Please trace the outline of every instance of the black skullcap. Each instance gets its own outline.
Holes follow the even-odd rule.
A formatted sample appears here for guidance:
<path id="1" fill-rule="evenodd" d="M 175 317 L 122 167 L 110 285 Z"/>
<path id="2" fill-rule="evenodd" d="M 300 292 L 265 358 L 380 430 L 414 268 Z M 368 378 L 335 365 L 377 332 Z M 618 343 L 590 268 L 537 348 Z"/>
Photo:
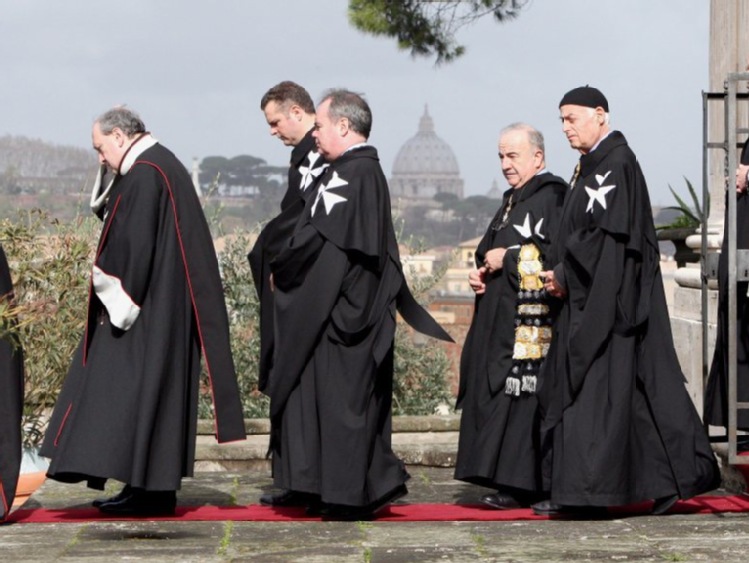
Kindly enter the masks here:
<path id="1" fill-rule="evenodd" d="M 565 105 L 575 105 L 593 108 L 602 107 L 607 114 L 609 110 L 607 99 L 598 89 L 587 85 L 572 89 L 564 95 L 558 107 Z"/>

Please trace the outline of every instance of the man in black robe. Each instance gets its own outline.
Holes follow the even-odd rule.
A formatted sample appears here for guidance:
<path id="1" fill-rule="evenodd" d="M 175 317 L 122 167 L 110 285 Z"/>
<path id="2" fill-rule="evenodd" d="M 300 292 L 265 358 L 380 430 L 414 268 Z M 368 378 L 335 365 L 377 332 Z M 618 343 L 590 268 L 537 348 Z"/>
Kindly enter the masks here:
<path id="1" fill-rule="evenodd" d="M 391 449 L 391 412 L 394 338 L 397 306 L 405 320 L 423 332 L 450 339 L 426 312 L 415 303 L 403 276 L 391 217 L 388 187 L 375 150 L 366 143 L 371 127 L 371 111 L 361 96 L 344 90 L 330 91 L 317 108 L 314 136 L 321 154 L 330 164 L 320 179 L 315 195 L 310 198 L 290 240 L 271 264 L 274 281 L 275 341 L 273 363 L 266 390 L 271 400 L 273 483 L 281 489 L 307 494 L 309 508 L 333 519 L 358 520 L 372 518 L 378 510 L 406 493 L 407 471 Z"/>
<path id="2" fill-rule="evenodd" d="M 287 190 L 281 203 L 281 212 L 263 228 L 248 257 L 260 303 L 260 332 L 261 350 L 259 364 L 259 390 L 264 391 L 271 365 L 273 349 L 273 298 L 270 263 L 288 240 L 310 194 L 314 192 L 316 181 L 326 166 L 316 148 L 312 133 L 315 117 L 314 103 L 306 90 L 295 82 L 285 81 L 274 86 L 264 94 L 260 105 L 270 129 L 270 133 L 288 146 L 293 147 L 288 173 Z"/>
<path id="3" fill-rule="evenodd" d="M 23 352 L 15 331 L 14 294 L 9 268 L 3 248 L 0 245 L 0 305 L 3 311 L 3 318 L 0 324 L 0 417 L 0 521 L 7 519 L 15 497 L 22 456 L 22 434 L 21 427 L 24 391 L 24 375 Z"/>
<path id="4" fill-rule="evenodd" d="M 718 280 L 718 310 L 716 343 L 705 394 L 704 405 L 704 417 L 707 424 L 728 428 L 728 325 L 729 321 L 728 308 L 728 238 L 727 234 L 728 220 L 728 204 L 726 200 L 724 225 L 725 229 L 719 261 Z M 737 363 L 737 400 L 742 403 L 749 400 L 749 281 L 737 282 L 736 303 Z M 749 138 L 743 146 L 740 158 L 740 164 L 736 172 L 736 249 L 749 249 L 749 198 L 747 191 L 749 168 Z M 737 412 L 737 428 L 745 431 L 749 430 L 749 411 L 740 408 Z M 741 450 L 746 449 L 746 444 L 741 444 Z"/>
<path id="5" fill-rule="evenodd" d="M 173 514 L 182 477 L 193 474 L 201 354 L 210 380 L 219 443 L 245 438 L 241 405 L 229 342 L 228 321 L 217 260 L 208 226 L 190 176 L 178 159 L 151 136 L 136 113 L 121 106 L 104 113 L 93 125 L 92 141 L 101 163 L 116 173 L 106 189 L 97 184 L 92 200 L 105 221 L 93 265 L 86 328 L 53 412 L 40 453 L 51 458 L 48 477 L 64 482 L 87 481 L 90 487 L 101 489 L 110 477 L 127 484 L 117 496 L 95 502 L 101 511 L 114 514 L 143 515 Z"/>
<path id="6" fill-rule="evenodd" d="M 564 299 L 545 366 L 545 379 L 538 396 L 543 417 L 542 432 L 549 432 L 552 458 L 550 478 L 551 500 L 533 505 L 539 514 L 597 514 L 607 507 L 654 499 L 653 514 L 665 513 L 679 498 L 688 498 L 719 486 L 720 474 L 706 433 L 686 389 L 674 348 L 659 263 L 659 253 L 646 183 L 635 156 L 621 132 L 609 130 L 608 102 L 599 90 L 586 86 L 567 92 L 559 105 L 564 131 L 572 147 L 582 154 L 570 187 L 552 250 L 553 271 L 545 272 L 547 291 Z"/>
<path id="7" fill-rule="evenodd" d="M 552 314 L 549 297 L 539 276 L 551 239 L 556 231 L 566 189 L 565 181 L 545 170 L 544 142 L 542 134 L 526 124 L 516 123 L 502 130 L 499 141 L 499 155 L 503 173 L 511 187 L 504 195 L 502 204 L 476 250 L 476 268 L 469 276 L 470 285 L 476 293 L 474 316 L 462 352 L 459 390 L 457 408 L 462 408 L 460 435 L 455 478 L 497 490 L 484 496 L 480 500 L 493 508 L 506 509 L 528 506 L 543 496 L 536 390 L 539 371 L 550 345 Z"/>

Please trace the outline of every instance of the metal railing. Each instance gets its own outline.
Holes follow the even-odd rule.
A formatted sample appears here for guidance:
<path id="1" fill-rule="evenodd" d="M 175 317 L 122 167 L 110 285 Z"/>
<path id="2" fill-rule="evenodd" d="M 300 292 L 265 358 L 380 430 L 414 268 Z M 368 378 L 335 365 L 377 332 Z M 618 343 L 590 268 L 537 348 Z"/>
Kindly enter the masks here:
<path id="1" fill-rule="evenodd" d="M 728 331 L 727 335 L 728 355 L 728 424 L 727 428 L 728 460 L 729 464 L 744 465 L 749 464 L 749 456 L 739 456 L 737 450 L 738 433 L 737 420 L 739 410 L 749 410 L 749 402 L 738 402 L 737 367 L 737 282 L 749 280 L 749 249 L 737 250 L 737 222 L 734 172 L 737 167 L 737 150 L 741 145 L 738 141 L 739 134 L 749 133 L 749 128 L 736 127 L 739 101 L 749 100 L 749 92 L 738 93 L 738 85 L 749 80 L 749 73 L 730 73 L 727 78 L 723 93 L 703 93 L 703 187 L 702 191 L 703 209 L 707 209 L 706 205 L 709 200 L 709 161 L 708 154 L 710 149 L 723 149 L 725 157 L 724 175 L 727 179 L 726 184 L 727 222 L 724 226 L 724 236 L 727 242 L 728 310 Z M 707 253 L 708 226 L 703 223 L 701 245 L 703 345 L 703 382 L 707 380 L 708 368 L 708 308 L 707 285 L 708 279 L 718 278 L 718 253 Z M 724 113 L 724 140 L 717 142 L 710 141 L 708 133 L 709 121 L 709 101 L 722 100 Z"/>

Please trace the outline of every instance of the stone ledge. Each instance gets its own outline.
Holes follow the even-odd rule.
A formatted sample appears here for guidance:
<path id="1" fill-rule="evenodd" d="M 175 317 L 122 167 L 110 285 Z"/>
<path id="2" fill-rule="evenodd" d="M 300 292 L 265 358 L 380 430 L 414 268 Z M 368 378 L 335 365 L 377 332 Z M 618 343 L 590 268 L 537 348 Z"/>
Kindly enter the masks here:
<path id="1" fill-rule="evenodd" d="M 434 415 L 412 416 L 393 416 L 392 425 L 394 433 L 407 432 L 453 432 L 459 430 L 460 414 L 442 416 Z M 245 419 L 245 427 L 248 435 L 255 435 L 270 434 L 270 420 L 265 418 Z M 214 435 L 215 431 L 213 420 L 202 419 L 198 421 L 197 430 L 197 435 Z"/>
<path id="2" fill-rule="evenodd" d="M 269 440 L 269 434 L 248 434 L 247 440 L 222 444 L 218 444 L 213 436 L 201 435 L 197 436 L 195 470 L 204 471 L 233 471 L 263 468 L 270 468 L 266 456 Z M 440 431 L 438 432 L 397 432 L 392 435 L 392 447 L 397 456 L 407 464 L 435 467 L 454 467 L 457 454 L 458 438 L 458 431 Z"/>

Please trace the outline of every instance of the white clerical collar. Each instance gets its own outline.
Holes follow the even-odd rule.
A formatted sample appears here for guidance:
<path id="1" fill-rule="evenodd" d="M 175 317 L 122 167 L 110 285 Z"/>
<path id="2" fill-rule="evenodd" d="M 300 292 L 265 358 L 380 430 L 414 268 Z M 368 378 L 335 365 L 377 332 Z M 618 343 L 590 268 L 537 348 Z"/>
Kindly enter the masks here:
<path id="1" fill-rule="evenodd" d="M 600 139 L 598 141 L 586 154 L 588 154 L 592 152 L 597 149 L 600 144 L 614 131 L 610 130 L 609 132 Z"/>
<path id="2" fill-rule="evenodd" d="M 537 172 L 534 176 L 537 176 L 543 174 L 547 172 L 547 170 L 545 167 L 543 168 Z"/>
<path id="3" fill-rule="evenodd" d="M 158 142 L 151 134 L 146 132 L 139 137 L 128 149 L 119 167 L 118 174 L 123 175 L 127 174 L 135 162 L 142 153 L 153 146 Z"/>
<path id="4" fill-rule="evenodd" d="M 341 153 L 341 156 L 352 150 L 367 146 L 368 146 L 366 142 L 362 142 L 357 144 L 356 144 L 349 147 Z"/>

